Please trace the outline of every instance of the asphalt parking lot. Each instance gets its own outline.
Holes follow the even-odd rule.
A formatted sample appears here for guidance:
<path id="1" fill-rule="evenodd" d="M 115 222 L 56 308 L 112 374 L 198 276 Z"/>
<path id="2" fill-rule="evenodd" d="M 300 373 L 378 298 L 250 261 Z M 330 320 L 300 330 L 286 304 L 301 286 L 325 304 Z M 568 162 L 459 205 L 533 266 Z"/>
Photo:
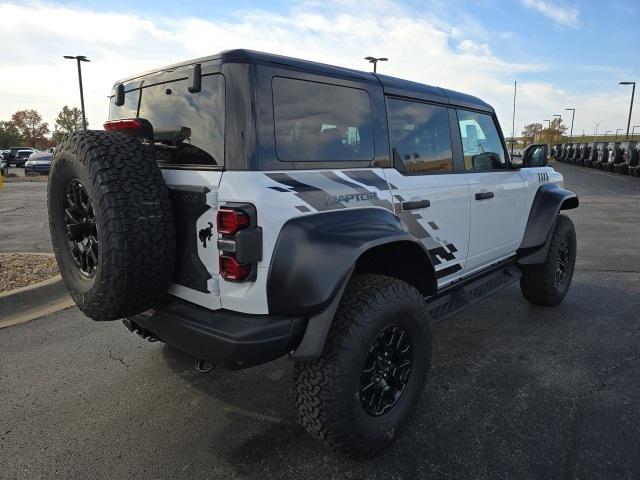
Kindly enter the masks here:
<path id="1" fill-rule="evenodd" d="M 581 208 L 569 213 L 576 223 L 579 245 L 578 264 L 571 291 L 562 305 L 549 309 L 527 304 L 515 285 L 434 328 L 434 359 L 428 387 L 410 424 L 394 448 L 370 461 L 351 462 L 315 444 L 297 423 L 292 389 L 291 364 L 286 360 L 234 373 L 217 370 L 204 376 L 193 369 L 195 361 L 160 343 L 148 344 L 129 332 L 118 322 L 92 323 L 74 308 L 0 331 L 0 478 L 249 478 L 334 479 L 494 478 L 633 479 L 640 478 L 640 272 L 640 180 L 562 164 L 553 165 L 565 174 L 567 187 L 581 195 Z M 20 184 L 20 189 L 8 184 L 0 194 L 0 247 L 50 250 L 44 208 L 45 184 Z M 30 205 L 29 210 L 10 210 Z"/>
<path id="2" fill-rule="evenodd" d="M 47 205 L 46 193 L 47 189 L 47 182 L 30 182 L 12 183 L 6 182 L 0 193 L 0 253 L 13 252 L 52 252 L 48 228 Z M 12 167 L 9 172 L 24 177 L 24 169 Z"/>

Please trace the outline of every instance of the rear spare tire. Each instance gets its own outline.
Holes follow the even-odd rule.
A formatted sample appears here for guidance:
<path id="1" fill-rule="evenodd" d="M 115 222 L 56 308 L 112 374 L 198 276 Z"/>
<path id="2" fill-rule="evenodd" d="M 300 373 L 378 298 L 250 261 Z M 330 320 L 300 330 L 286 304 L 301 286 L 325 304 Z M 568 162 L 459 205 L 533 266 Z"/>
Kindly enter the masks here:
<path id="1" fill-rule="evenodd" d="M 73 300 L 86 315 L 95 320 L 112 320 L 142 312 L 158 302 L 168 287 L 174 267 L 175 244 L 174 221 L 168 190 L 151 150 L 136 139 L 119 133 L 98 131 L 83 131 L 65 136 L 57 149 L 51 168 L 48 187 L 49 221 L 52 243 L 61 275 Z"/>

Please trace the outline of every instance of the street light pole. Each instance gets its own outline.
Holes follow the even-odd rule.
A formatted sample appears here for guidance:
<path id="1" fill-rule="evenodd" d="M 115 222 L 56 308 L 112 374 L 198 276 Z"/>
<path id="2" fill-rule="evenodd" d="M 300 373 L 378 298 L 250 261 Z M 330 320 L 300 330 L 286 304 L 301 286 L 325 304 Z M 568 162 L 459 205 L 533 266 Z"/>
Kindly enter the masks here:
<path id="1" fill-rule="evenodd" d="M 619 82 L 620 85 L 632 85 L 632 93 L 629 112 L 628 122 L 626 134 L 626 139 L 628 142 L 629 138 L 629 132 L 631 120 L 633 104 L 635 91 L 636 82 Z"/>
<path id="2" fill-rule="evenodd" d="M 632 127 L 632 138 L 635 134 L 635 130 L 636 128 L 640 128 L 640 125 L 636 125 Z"/>
<path id="3" fill-rule="evenodd" d="M 593 124 L 595 125 L 594 142 L 596 142 L 597 138 L 597 134 L 599 126 L 604 121 L 600 121 L 598 122 L 594 121 Z"/>
<path id="4" fill-rule="evenodd" d="M 374 68 L 374 73 L 377 73 L 377 64 L 379 61 L 384 62 L 384 61 L 388 61 L 388 58 L 384 57 L 380 57 L 378 58 L 370 56 L 364 58 L 364 59 L 369 61 L 369 63 L 372 63 Z"/>
<path id="5" fill-rule="evenodd" d="M 559 118 L 558 129 L 558 133 L 556 137 L 556 142 L 559 142 L 561 133 L 560 132 L 560 127 L 562 122 L 562 118 L 560 114 L 554 114 L 553 116 L 555 119 L 555 117 Z"/>
<path id="6" fill-rule="evenodd" d="M 81 104 L 82 120 L 83 129 L 86 130 L 87 126 L 85 110 L 84 101 L 83 88 L 81 68 L 81 62 L 90 62 L 90 60 L 84 56 L 80 55 L 76 56 L 65 55 L 64 58 L 67 59 L 74 59 L 77 61 L 77 65 L 79 84 Z"/>
<path id="7" fill-rule="evenodd" d="M 550 129 L 551 121 L 550 119 L 546 119 L 542 121 L 544 121 L 548 122 L 547 135 L 546 137 L 547 143 L 550 141 Z"/>
<path id="8" fill-rule="evenodd" d="M 517 85 L 517 81 L 514 81 L 514 87 L 513 108 L 512 126 L 511 147 L 511 157 L 513 157 L 514 150 L 515 132 L 515 121 L 516 103 Z"/>
<path id="9" fill-rule="evenodd" d="M 570 133 L 570 139 L 569 143 L 571 143 L 572 139 L 572 135 L 574 122 L 575 112 L 575 108 L 565 108 L 565 110 L 570 111 L 572 111 L 572 117 Z"/>
<path id="10" fill-rule="evenodd" d="M 624 129 L 619 128 L 617 130 L 616 128 L 615 139 L 614 141 L 617 141 L 618 133 L 620 131 Z"/>

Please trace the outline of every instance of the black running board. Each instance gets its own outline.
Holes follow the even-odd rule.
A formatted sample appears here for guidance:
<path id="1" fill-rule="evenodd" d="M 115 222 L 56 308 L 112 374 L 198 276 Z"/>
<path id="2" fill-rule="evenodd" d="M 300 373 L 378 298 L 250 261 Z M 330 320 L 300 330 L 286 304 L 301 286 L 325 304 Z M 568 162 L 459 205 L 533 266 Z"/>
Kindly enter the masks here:
<path id="1" fill-rule="evenodd" d="M 469 278 L 451 286 L 442 292 L 426 299 L 432 324 L 442 321 L 456 314 L 498 291 L 519 280 L 521 276 L 521 270 L 512 263 L 510 263 Z"/>

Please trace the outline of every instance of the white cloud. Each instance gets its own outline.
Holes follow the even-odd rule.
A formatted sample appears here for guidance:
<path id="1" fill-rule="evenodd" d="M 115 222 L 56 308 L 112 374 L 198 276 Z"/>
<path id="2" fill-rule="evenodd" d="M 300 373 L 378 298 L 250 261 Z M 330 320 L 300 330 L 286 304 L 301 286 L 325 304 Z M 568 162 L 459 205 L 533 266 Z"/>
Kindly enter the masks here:
<path id="1" fill-rule="evenodd" d="M 574 27 L 578 25 L 580 12 L 577 7 L 571 7 L 563 6 L 547 0 L 522 0 L 522 3 L 527 7 L 537 11 L 547 17 L 553 20 L 557 25 Z"/>
<path id="2" fill-rule="evenodd" d="M 51 125 L 62 105 L 78 105 L 77 73 L 73 63 L 61 57 L 66 54 L 85 54 L 93 61 L 83 65 L 86 107 L 92 128 L 99 128 L 107 116 L 107 98 L 114 81 L 126 76 L 156 67 L 233 48 L 249 48 L 365 70 L 370 67 L 362 58 L 368 55 L 387 56 L 391 61 L 380 66 L 383 73 L 433 85 L 437 85 L 479 96 L 495 107 L 507 136 L 511 131 L 513 79 L 526 73 L 544 70 L 544 66 L 510 62 L 496 56 L 491 49 L 491 35 L 478 26 L 475 33 L 462 29 L 457 29 L 432 15 L 409 12 L 390 0 L 375 0 L 375 8 L 356 0 L 334 3 L 325 1 L 320 3 L 308 2 L 279 14 L 258 10 L 243 11 L 222 20 L 186 17 L 138 16 L 128 13 L 98 12 L 46 3 L 0 4 L 0 18 L 4 19 L 0 38 L 0 119 L 8 119 L 15 110 L 35 107 Z M 608 105 L 595 103 L 587 97 L 573 97 L 551 85 L 521 84 L 519 97 L 516 132 L 526 123 L 542 120 L 570 103 L 583 105 L 576 118 L 584 122 L 610 115 L 622 100 L 616 96 Z"/>

